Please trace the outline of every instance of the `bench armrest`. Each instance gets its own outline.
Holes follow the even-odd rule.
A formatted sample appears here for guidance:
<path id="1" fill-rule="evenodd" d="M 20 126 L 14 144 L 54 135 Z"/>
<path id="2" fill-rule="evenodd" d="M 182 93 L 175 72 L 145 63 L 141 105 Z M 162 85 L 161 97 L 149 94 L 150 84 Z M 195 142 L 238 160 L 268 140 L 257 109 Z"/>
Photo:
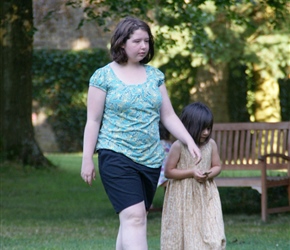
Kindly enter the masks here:
<path id="1" fill-rule="evenodd" d="M 283 154 L 273 153 L 269 153 L 271 154 L 266 154 L 258 157 L 259 160 L 261 161 L 265 161 L 267 157 L 279 157 L 284 159 L 285 160 L 290 161 L 290 157 Z"/>

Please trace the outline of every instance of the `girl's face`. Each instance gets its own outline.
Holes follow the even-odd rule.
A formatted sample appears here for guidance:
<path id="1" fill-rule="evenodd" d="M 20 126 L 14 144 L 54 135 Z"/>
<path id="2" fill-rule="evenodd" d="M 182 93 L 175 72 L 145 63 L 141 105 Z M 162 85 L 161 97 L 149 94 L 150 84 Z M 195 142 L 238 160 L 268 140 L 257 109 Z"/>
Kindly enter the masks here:
<path id="1" fill-rule="evenodd" d="M 210 134 L 211 130 L 210 128 L 206 128 L 202 130 L 200 141 L 201 143 L 205 141 Z"/>
<path id="2" fill-rule="evenodd" d="M 147 32 L 141 29 L 137 29 L 126 42 L 123 47 L 126 53 L 128 58 L 128 62 L 139 62 L 146 57 L 147 54 L 149 50 L 149 36 Z"/>

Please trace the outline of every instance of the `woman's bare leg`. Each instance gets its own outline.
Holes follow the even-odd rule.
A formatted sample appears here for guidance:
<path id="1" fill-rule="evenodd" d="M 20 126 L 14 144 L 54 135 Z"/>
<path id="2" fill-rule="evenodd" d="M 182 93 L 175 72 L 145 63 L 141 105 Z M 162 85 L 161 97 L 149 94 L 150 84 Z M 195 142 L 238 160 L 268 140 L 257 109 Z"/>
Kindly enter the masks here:
<path id="1" fill-rule="evenodd" d="M 117 237 L 116 246 L 116 250 L 123 250 L 122 245 L 120 233 L 121 233 L 121 226 L 119 226 L 118 234 Z"/>
<path id="2" fill-rule="evenodd" d="M 120 226 L 117 238 L 116 250 L 148 250 L 147 239 L 147 211 L 146 213 L 144 202 L 136 204 L 125 209 L 119 213 Z"/>

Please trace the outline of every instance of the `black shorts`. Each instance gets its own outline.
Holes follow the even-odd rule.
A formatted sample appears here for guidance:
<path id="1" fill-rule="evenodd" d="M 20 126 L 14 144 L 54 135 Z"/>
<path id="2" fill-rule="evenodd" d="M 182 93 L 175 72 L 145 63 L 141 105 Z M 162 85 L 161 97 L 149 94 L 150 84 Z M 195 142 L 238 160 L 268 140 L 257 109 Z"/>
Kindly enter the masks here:
<path id="1" fill-rule="evenodd" d="M 148 211 L 152 203 L 156 190 L 161 168 L 150 168 L 132 161 L 131 159 L 120 153 L 115 152 L 111 150 L 102 149 L 98 151 L 98 155 L 99 171 L 104 188 L 117 214 L 128 207 L 144 201 L 146 210 Z"/>

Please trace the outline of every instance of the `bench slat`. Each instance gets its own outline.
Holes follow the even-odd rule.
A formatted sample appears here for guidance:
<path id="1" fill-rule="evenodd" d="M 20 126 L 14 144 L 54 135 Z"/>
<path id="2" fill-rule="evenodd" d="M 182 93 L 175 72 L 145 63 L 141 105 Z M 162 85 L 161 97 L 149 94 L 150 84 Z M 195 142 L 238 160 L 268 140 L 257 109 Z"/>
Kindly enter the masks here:
<path id="1" fill-rule="evenodd" d="M 251 134 L 249 129 L 247 132 L 246 130 L 246 140 L 245 147 L 243 148 L 245 151 L 246 164 L 249 164 L 249 160 L 251 148 L 250 141 L 251 143 Z"/>

